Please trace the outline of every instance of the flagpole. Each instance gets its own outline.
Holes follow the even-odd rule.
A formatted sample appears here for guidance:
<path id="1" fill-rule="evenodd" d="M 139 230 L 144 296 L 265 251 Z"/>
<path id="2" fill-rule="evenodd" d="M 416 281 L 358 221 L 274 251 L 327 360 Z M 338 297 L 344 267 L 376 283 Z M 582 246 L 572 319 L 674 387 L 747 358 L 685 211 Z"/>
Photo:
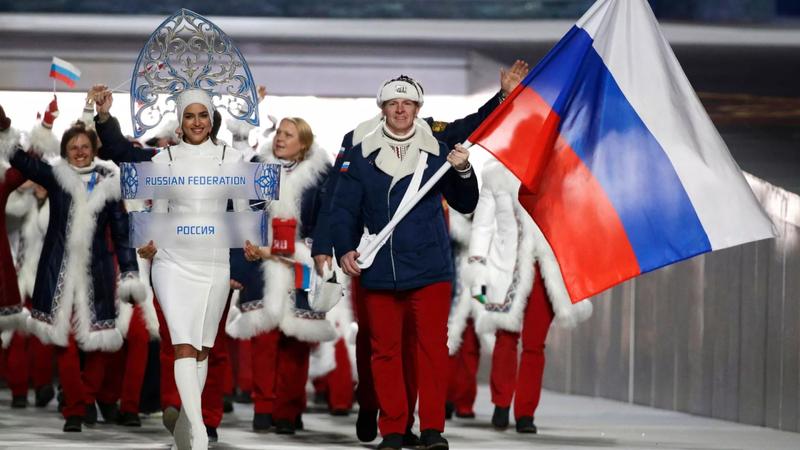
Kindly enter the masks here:
<path id="1" fill-rule="evenodd" d="M 116 86 L 110 89 L 113 92 L 123 93 L 126 91 L 121 91 L 119 90 L 122 86 L 131 81 L 131 78 L 129 78 L 120 83 Z"/>

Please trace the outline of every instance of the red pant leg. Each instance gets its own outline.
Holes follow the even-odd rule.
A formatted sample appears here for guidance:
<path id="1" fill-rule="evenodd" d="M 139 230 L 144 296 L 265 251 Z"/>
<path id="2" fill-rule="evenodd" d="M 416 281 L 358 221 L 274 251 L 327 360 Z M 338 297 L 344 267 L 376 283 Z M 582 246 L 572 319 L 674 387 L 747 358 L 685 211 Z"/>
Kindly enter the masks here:
<path id="1" fill-rule="evenodd" d="M 281 332 L 278 344 L 276 396 L 273 418 L 277 420 L 287 420 L 293 423 L 305 408 L 305 387 L 308 377 L 310 345 L 297 339 L 285 335 Z"/>
<path id="2" fill-rule="evenodd" d="M 94 404 L 95 400 L 103 385 L 105 379 L 107 364 L 115 354 L 97 351 L 91 352 L 84 352 L 84 366 L 82 372 L 82 378 L 85 386 L 84 397 L 85 404 L 90 405 Z"/>
<path id="3" fill-rule="evenodd" d="M 169 333 L 169 330 L 157 299 L 155 299 L 154 303 L 159 324 L 159 333 L 160 337 L 159 348 L 160 376 L 160 399 L 161 409 L 164 410 L 169 407 L 181 408 L 181 402 L 175 381 L 174 374 L 174 350 Z"/>
<path id="4" fill-rule="evenodd" d="M 402 342 L 402 352 L 404 379 L 406 393 L 408 417 L 407 420 L 407 429 L 411 429 L 414 425 L 417 400 L 418 395 L 417 368 L 417 337 L 414 318 L 412 308 L 406 307 Z"/>
<path id="5" fill-rule="evenodd" d="M 540 400 L 543 373 L 545 364 L 545 342 L 554 314 L 545 290 L 544 284 L 537 266 L 534 284 L 525 313 L 522 332 L 522 352 L 520 360 L 517 388 L 514 404 L 514 411 L 515 419 L 533 416 Z"/>
<path id="6" fill-rule="evenodd" d="M 360 409 L 375 411 L 379 409 L 378 401 L 372 374 L 371 359 L 372 355 L 371 346 L 370 330 L 364 289 L 360 285 L 357 278 L 353 278 L 351 286 L 353 309 L 358 326 L 356 338 L 356 366 L 358 377 L 358 383 L 356 389 L 356 396 Z"/>
<path id="7" fill-rule="evenodd" d="M 456 412 L 460 414 L 470 414 L 474 412 L 473 408 L 477 393 L 477 374 L 480 356 L 480 350 L 479 343 L 472 319 L 469 319 L 462 338 L 462 344 L 456 356 L 455 354 L 457 367 L 456 371 L 454 392 L 451 400 L 455 407 Z"/>
<path id="8" fill-rule="evenodd" d="M 55 347 L 58 365 L 59 379 L 63 392 L 64 399 L 63 403 L 62 414 L 64 418 L 76 416 L 83 416 L 85 413 L 85 388 L 81 376 L 80 362 L 77 345 L 72 335 L 70 335 L 67 347 Z"/>
<path id="9" fill-rule="evenodd" d="M 54 374 L 53 366 L 54 350 L 54 346 L 44 344 L 34 335 L 28 335 L 28 353 L 30 370 L 33 386 L 37 389 L 47 385 L 52 385 Z"/>
<path id="10" fill-rule="evenodd" d="M 127 346 L 123 345 L 121 349 L 116 352 L 106 354 L 104 374 L 98 391 L 96 394 L 96 400 L 103 403 L 110 404 L 115 403 L 120 399 L 125 371 L 125 362 L 127 354 Z"/>
<path id="11" fill-rule="evenodd" d="M 141 308 L 136 305 L 130 324 L 126 342 L 126 353 L 125 369 L 120 400 L 120 412 L 138 413 L 141 394 L 147 363 L 150 337 L 148 333 Z"/>
<path id="12" fill-rule="evenodd" d="M 18 331 L 14 331 L 11 342 L 5 353 L 6 367 L 6 379 L 13 396 L 26 396 L 28 391 L 29 383 L 29 374 L 27 356 L 27 344 L 28 338 Z"/>
<path id="13" fill-rule="evenodd" d="M 227 343 L 228 338 L 224 328 L 226 322 L 227 310 L 227 305 L 220 322 L 214 344 L 209 356 L 207 380 L 202 395 L 202 407 L 204 423 L 208 426 L 217 428 L 221 422 L 223 414 L 223 397 L 225 392 L 226 384 L 232 385 L 230 369 L 230 360 Z"/>
<path id="14" fill-rule="evenodd" d="M 237 378 L 237 385 L 240 391 L 247 392 L 251 392 L 253 389 L 253 370 L 251 348 L 251 340 L 231 340 L 236 343 L 238 351 L 237 352 L 238 363 Z"/>
<path id="15" fill-rule="evenodd" d="M 328 380 L 329 374 L 312 379 L 312 384 L 314 391 L 315 395 L 328 395 L 329 391 L 329 385 Z"/>
<path id="16" fill-rule="evenodd" d="M 252 397 L 254 405 L 254 412 L 257 414 L 272 414 L 274 409 L 276 383 L 277 367 L 278 343 L 280 336 L 280 331 L 276 329 L 269 332 L 259 334 L 251 339 L 251 355 L 253 379 L 252 392 Z"/>
<path id="17" fill-rule="evenodd" d="M 409 415 L 403 367 L 402 348 L 404 324 L 406 316 L 406 299 L 403 293 L 376 290 L 365 292 L 366 313 L 369 321 L 372 374 L 372 378 L 380 407 L 380 414 L 378 423 L 380 431 L 383 436 L 390 434 L 405 432 Z"/>
<path id="18" fill-rule="evenodd" d="M 334 349 L 336 365 L 334 370 L 326 376 L 328 391 L 328 402 L 331 410 L 351 410 L 353 402 L 353 382 L 352 369 L 346 342 L 343 337 L 336 341 Z"/>
<path id="19" fill-rule="evenodd" d="M 492 357 L 492 364 L 490 378 L 490 386 L 492 401 L 493 404 L 499 407 L 510 407 L 516 386 L 518 357 L 517 350 L 519 337 L 519 333 L 514 333 L 502 330 L 496 331 L 496 341 Z"/>
<path id="20" fill-rule="evenodd" d="M 224 326 L 225 322 L 222 322 L 220 331 L 218 332 L 224 335 L 222 339 L 225 345 L 225 352 L 227 356 L 227 363 L 225 366 L 222 388 L 223 396 L 233 396 L 236 384 L 235 372 L 239 369 L 234 367 L 238 364 L 238 353 L 232 353 L 230 349 L 235 349 L 235 346 L 231 344 L 234 340 L 225 334 Z"/>
<path id="21" fill-rule="evenodd" d="M 451 284 L 447 282 L 439 282 L 415 290 L 409 295 L 410 305 L 413 312 L 417 344 L 417 379 L 419 387 L 419 405 L 420 429 L 444 431 L 448 360 L 447 337 L 447 322 L 449 313 L 451 296 Z"/>

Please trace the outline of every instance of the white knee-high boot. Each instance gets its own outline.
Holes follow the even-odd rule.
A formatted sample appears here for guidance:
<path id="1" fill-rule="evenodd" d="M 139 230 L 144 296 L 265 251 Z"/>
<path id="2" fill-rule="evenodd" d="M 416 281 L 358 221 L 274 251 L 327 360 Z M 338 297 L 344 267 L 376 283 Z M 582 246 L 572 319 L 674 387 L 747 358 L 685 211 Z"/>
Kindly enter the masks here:
<path id="1" fill-rule="evenodd" d="M 181 412 L 184 413 L 191 427 L 191 446 L 192 450 L 207 450 L 208 446 L 208 439 L 202 417 L 201 402 L 201 391 L 198 376 L 198 363 L 196 359 L 192 358 L 181 358 L 174 361 L 174 373 L 176 383 L 182 404 Z"/>
<path id="2" fill-rule="evenodd" d="M 197 361 L 197 371 L 198 381 L 200 389 L 201 396 L 207 379 L 208 369 L 208 363 L 209 359 L 207 356 L 206 359 Z"/>

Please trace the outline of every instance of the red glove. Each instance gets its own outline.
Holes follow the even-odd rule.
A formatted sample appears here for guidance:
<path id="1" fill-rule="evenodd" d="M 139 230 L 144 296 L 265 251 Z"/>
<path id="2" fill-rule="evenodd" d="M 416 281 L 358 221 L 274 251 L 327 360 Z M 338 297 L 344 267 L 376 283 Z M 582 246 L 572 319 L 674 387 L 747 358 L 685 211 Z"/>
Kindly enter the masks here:
<path id="1" fill-rule="evenodd" d="M 294 218 L 288 219 L 272 218 L 272 224 L 273 236 L 272 240 L 271 251 L 272 255 L 280 255 L 289 256 L 293 254 L 295 250 L 295 241 L 297 222 Z"/>

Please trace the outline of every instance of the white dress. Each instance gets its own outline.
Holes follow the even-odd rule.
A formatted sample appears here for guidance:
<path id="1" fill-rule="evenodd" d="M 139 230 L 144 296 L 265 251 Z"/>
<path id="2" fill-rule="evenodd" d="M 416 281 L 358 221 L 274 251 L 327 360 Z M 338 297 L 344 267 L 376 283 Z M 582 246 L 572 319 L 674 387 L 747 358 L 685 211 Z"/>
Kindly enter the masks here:
<path id="1" fill-rule="evenodd" d="M 212 347 L 227 300 L 230 279 L 229 250 L 212 248 L 180 249 L 158 248 L 152 264 L 152 275 L 153 287 L 166 320 L 173 345 L 190 344 L 200 351 L 202 347 Z M 173 161 L 192 159 L 208 159 L 216 162 L 231 163 L 242 161 L 242 153 L 228 145 L 225 149 L 223 159 L 223 146 L 214 144 L 210 139 L 201 144 L 193 145 L 183 142 L 167 151 L 163 150 L 151 160 L 155 163 L 169 164 L 170 154 Z M 172 199 L 168 200 L 154 200 L 153 212 L 225 212 L 227 207 L 227 199 L 200 200 L 192 199 Z M 247 204 L 246 200 L 234 201 L 237 210 L 241 210 Z"/>

